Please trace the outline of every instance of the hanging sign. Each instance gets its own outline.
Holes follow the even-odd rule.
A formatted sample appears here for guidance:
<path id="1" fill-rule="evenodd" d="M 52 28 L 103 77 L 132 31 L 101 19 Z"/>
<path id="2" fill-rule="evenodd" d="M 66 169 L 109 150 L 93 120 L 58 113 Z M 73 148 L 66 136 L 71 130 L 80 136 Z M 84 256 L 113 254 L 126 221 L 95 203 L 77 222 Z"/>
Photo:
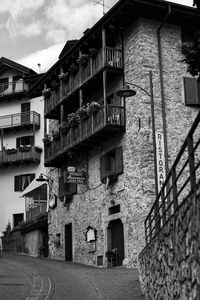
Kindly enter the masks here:
<path id="1" fill-rule="evenodd" d="M 86 173 L 84 172 L 74 172 L 76 171 L 70 172 L 64 171 L 63 173 L 64 179 L 64 183 L 69 183 L 82 184 L 86 184 Z"/>
<path id="2" fill-rule="evenodd" d="M 74 166 L 68 166 L 67 169 L 68 172 L 75 172 L 75 170 L 76 170 Z"/>
<path id="3" fill-rule="evenodd" d="M 160 188 L 161 189 L 166 178 L 165 165 L 165 161 L 164 144 L 164 136 L 162 132 L 158 131 L 156 131 L 156 151 L 157 169 L 157 178 L 158 188 L 158 192 L 160 192 Z"/>

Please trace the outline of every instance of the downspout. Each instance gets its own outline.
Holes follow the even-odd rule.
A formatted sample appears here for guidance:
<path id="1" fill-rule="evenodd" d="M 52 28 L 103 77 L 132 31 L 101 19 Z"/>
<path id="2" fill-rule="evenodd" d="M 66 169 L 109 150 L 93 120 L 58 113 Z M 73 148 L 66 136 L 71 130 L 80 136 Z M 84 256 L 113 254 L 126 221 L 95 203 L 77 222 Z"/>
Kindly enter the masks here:
<path id="1" fill-rule="evenodd" d="M 166 175 L 167 175 L 169 170 L 168 157 L 168 151 L 167 136 L 167 132 L 166 113 L 165 96 L 164 87 L 163 68 L 162 54 L 161 37 L 160 33 L 161 29 L 170 15 L 171 13 L 171 6 L 172 5 L 168 4 L 168 10 L 167 14 L 160 25 L 157 30 L 157 31 L 158 52 L 159 70 L 160 76 L 161 96 L 162 110 L 163 128 L 164 141 L 165 155 L 165 165 Z"/>

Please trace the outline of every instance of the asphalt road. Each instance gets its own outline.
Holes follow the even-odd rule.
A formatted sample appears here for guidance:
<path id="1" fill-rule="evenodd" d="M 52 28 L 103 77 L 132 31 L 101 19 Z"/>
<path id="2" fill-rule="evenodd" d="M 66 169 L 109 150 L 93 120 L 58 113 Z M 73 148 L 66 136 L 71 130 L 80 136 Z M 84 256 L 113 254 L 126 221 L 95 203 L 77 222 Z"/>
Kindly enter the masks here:
<path id="1" fill-rule="evenodd" d="M 122 267 L 109 269 L 93 267 L 70 262 L 58 261 L 47 259 L 40 259 L 18 254 L 4 253 L 4 258 L 0 260 L 0 300 L 66 300 L 100 300 L 98 299 L 107 300 L 142 300 L 146 299 L 142 296 L 138 279 L 138 273 L 137 269 L 127 269 Z"/>

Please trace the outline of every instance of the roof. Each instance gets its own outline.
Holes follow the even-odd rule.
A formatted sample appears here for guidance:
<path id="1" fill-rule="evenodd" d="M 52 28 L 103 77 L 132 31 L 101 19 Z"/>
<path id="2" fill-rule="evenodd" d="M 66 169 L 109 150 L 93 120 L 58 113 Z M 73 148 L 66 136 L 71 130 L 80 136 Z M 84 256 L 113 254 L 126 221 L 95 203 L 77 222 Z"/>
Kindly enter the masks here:
<path id="1" fill-rule="evenodd" d="M 172 12 L 167 20 L 173 24 L 182 24 L 186 26 L 188 24 L 191 26 L 199 26 L 196 18 L 200 19 L 200 11 L 195 8 L 170 2 L 163 0 L 119 0 L 93 27 L 85 31 L 82 37 L 75 43 L 70 47 L 64 47 L 59 57 L 60 59 L 43 75 L 41 79 L 36 82 L 32 87 L 30 92 L 32 92 L 38 85 L 43 84 L 48 77 L 55 72 L 59 73 L 59 69 L 60 65 L 70 57 L 78 49 L 99 31 L 103 27 L 109 24 L 115 23 L 120 25 L 124 30 L 129 26 L 134 23 L 137 19 L 141 17 L 153 19 L 158 21 L 162 23 L 168 12 L 170 6 Z M 67 42 L 65 46 L 69 43 Z"/>
<path id="2" fill-rule="evenodd" d="M 27 196 L 27 195 L 35 190 L 45 184 L 47 184 L 46 182 L 42 182 L 36 181 L 36 177 L 26 188 L 21 194 L 20 197 L 22 197 Z"/>
<path id="3" fill-rule="evenodd" d="M 67 41 L 61 52 L 59 56 L 59 59 L 61 59 L 64 55 L 66 53 L 79 41 L 76 39 L 75 40 L 71 40 Z"/>
<path id="4" fill-rule="evenodd" d="M 37 74 L 36 72 L 31 69 L 24 66 L 11 60 L 4 57 L 1 57 L 0 60 L 0 73 L 2 73 L 6 71 L 7 69 L 11 68 L 16 70 L 22 73 L 29 75 L 33 74 Z"/>

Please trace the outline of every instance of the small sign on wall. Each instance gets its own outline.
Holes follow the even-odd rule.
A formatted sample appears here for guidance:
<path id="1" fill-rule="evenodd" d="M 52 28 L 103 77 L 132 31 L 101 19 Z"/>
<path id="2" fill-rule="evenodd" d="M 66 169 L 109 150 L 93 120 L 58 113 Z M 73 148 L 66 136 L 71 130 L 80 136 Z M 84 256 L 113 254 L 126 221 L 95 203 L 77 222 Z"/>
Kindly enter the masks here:
<path id="1" fill-rule="evenodd" d="M 86 230 L 85 236 L 86 238 L 86 242 L 89 243 L 95 242 L 97 238 L 97 230 L 90 226 L 88 226 Z"/>

